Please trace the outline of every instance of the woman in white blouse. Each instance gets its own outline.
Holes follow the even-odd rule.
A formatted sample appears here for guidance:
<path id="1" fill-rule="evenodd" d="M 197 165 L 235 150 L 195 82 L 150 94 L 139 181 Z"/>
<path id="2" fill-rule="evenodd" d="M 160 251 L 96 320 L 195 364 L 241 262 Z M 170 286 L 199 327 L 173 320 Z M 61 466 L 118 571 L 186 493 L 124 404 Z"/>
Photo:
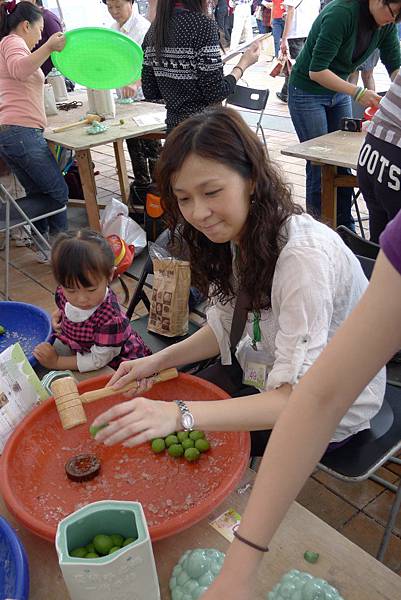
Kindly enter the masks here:
<path id="1" fill-rule="evenodd" d="M 357 303 L 368 284 L 359 262 L 335 232 L 306 214 L 292 201 L 290 192 L 276 168 L 267 157 L 259 140 L 235 111 L 225 108 L 216 108 L 187 119 L 169 136 L 158 165 L 158 182 L 171 229 L 179 226 L 190 250 L 193 284 L 211 299 L 206 325 L 190 337 L 148 357 L 122 363 L 108 385 L 123 385 L 135 379 L 141 380 L 163 369 L 185 365 L 219 355 L 219 361 L 199 375 L 214 382 L 236 397 L 224 402 L 188 402 L 185 406 L 167 402 L 157 402 L 139 397 L 114 407 L 96 419 L 95 424 L 110 423 L 97 435 L 97 440 L 110 444 L 121 443 L 130 446 L 182 429 L 189 421 L 183 417 L 190 413 L 193 428 L 209 430 L 232 430 L 258 431 L 253 437 L 253 455 L 261 454 L 267 441 L 267 430 L 271 429 L 286 405 L 293 387 L 311 366 Z M 384 396 L 385 378 L 383 369 L 363 391 L 340 422 L 331 441 L 333 445 L 343 444 L 358 431 L 369 428 L 372 417 L 378 412 Z"/>

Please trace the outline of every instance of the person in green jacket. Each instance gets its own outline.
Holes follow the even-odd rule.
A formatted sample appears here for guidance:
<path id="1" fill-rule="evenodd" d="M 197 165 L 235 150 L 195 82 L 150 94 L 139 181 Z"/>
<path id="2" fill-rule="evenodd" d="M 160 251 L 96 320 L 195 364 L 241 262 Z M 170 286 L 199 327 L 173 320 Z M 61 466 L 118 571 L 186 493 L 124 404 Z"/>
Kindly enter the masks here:
<path id="1" fill-rule="evenodd" d="M 373 91 L 358 87 L 347 81 L 348 76 L 361 64 L 365 61 L 377 47 L 380 51 L 380 57 L 393 81 L 400 66 L 400 46 L 395 23 L 401 19 L 401 1 L 377 0 L 334 0 L 327 5 L 314 22 L 304 47 L 293 68 L 290 78 L 288 104 L 292 120 L 300 141 L 309 140 L 333 131 L 340 129 L 342 117 L 352 117 L 351 102 L 352 97 L 363 106 L 378 106 L 381 97 Z M 306 204 L 308 212 L 319 218 L 321 212 L 321 178 L 320 167 L 312 165 L 308 160 L 306 167 Z M 351 214 L 352 188 L 338 188 L 337 223 L 354 229 L 354 223 Z"/>

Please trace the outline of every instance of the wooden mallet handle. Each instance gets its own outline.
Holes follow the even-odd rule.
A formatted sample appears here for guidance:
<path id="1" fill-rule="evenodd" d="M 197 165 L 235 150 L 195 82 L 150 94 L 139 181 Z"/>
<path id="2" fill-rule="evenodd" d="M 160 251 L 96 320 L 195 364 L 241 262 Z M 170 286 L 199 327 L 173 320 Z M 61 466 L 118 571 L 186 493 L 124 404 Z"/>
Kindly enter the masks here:
<path id="1" fill-rule="evenodd" d="M 100 399 L 105 398 L 117 393 L 124 393 L 136 389 L 138 385 L 136 381 L 134 381 L 121 388 L 114 388 L 112 387 L 95 390 L 80 395 L 80 399 L 83 404 L 90 403 Z M 154 384 L 176 378 L 178 376 L 178 372 L 176 368 L 172 368 L 161 371 L 150 378 Z"/>
<path id="2" fill-rule="evenodd" d="M 53 129 L 53 132 L 56 133 L 63 132 L 78 126 L 90 124 L 96 121 L 100 122 L 105 120 L 104 117 L 98 116 L 100 115 L 91 114 L 86 116 L 86 118 L 81 120 L 77 122 L 71 123 L 67 125 Z"/>

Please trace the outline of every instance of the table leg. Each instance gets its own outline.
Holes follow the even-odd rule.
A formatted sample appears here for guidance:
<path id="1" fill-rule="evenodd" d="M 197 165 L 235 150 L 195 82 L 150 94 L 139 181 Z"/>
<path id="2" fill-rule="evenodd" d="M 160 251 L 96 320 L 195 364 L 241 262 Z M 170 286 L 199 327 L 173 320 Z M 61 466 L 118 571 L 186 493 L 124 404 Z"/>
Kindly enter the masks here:
<path id="1" fill-rule="evenodd" d="M 128 204 L 129 192 L 129 183 L 124 152 L 123 141 L 124 140 L 120 139 L 113 142 L 114 150 L 119 181 L 122 199 L 125 204 Z"/>
<path id="2" fill-rule="evenodd" d="M 321 170 L 321 211 L 322 221 L 326 224 L 335 229 L 337 224 L 337 188 L 335 182 L 337 167 L 333 165 L 322 165 Z"/>
<path id="3" fill-rule="evenodd" d="M 92 159 L 90 149 L 76 151 L 76 157 L 85 201 L 89 224 L 90 228 L 96 231 L 100 231 L 99 210 L 98 210 L 95 178 L 93 172 Z"/>

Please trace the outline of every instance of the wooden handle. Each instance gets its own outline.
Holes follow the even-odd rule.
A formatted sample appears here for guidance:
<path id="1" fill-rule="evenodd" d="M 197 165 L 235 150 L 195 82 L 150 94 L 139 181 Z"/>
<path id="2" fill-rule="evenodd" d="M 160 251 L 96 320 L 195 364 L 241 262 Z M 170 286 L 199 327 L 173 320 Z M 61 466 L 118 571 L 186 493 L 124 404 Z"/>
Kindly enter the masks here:
<path id="1" fill-rule="evenodd" d="M 105 398 L 117 393 L 124 393 L 136 389 L 138 385 L 136 381 L 134 381 L 121 388 L 116 389 L 112 387 L 95 390 L 85 393 L 80 396 L 80 401 L 84 404 L 90 403 L 100 399 Z M 169 380 L 178 377 L 178 369 L 172 368 L 164 370 L 150 378 L 153 383 L 157 383 Z"/>
<path id="2" fill-rule="evenodd" d="M 72 123 L 71 124 L 56 128 L 52 131 L 55 133 L 57 133 L 65 131 L 71 129 L 80 125 L 84 125 L 87 124 L 87 120 L 85 119 L 80 121 Z"/>

